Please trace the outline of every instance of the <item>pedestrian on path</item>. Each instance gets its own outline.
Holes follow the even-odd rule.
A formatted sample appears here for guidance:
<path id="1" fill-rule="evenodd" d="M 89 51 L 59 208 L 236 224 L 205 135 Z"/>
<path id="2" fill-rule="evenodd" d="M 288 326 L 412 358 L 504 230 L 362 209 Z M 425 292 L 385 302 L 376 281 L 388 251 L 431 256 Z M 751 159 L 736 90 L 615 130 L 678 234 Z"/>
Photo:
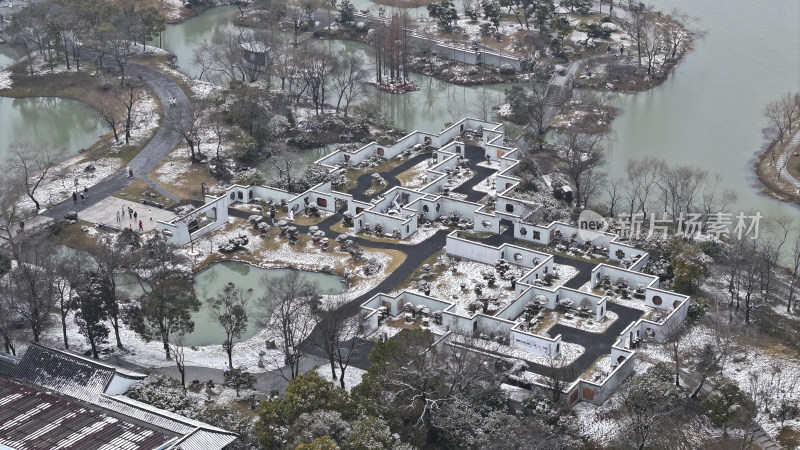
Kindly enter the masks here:
<path id="1" fill-rule="evenodd" d="M 85 186 L 83 191 L 86 197 L 88 198 L 88 187 Z"/>
<path id="2" fill-rule="evenodd" d="M 84 193 L 81 193 L 80 196 L 81 202 L 85 202 L 85 198 Z"/>
<path id="3" fill-rule="evenodd" d="M 120 211 L 117 211 L 116 214 L 116 220 L 118 223 L 121 222 L 121 218 Z"/>
<path id="4" fill-rule="evenodd" d="M 72 199 L 73 197 L 73 202 L 77 203 L 77 193 L 75 192 L 73 192 Z"/>
<path id="5" fill-rule="evenodd" d="M 132 179 L 132 170 L 130 166 L 129 165 L 126 169 L 126 173 L 130 179 L 131 177 Z"/>
<path id="6" fill-rule="evenodd" d="M 134 212 L 131 207 L 128 207 L 128 211 L 129 219 L 133 220 L 133 212 Z"/>
<path id="7" fill-rule="evenodd" d="M 138 214 L 135 210 L 133 213 L 133 217 L 134 221 L 138 218 Z"/>
<path id="8" fill-rule="evenodd" d="M 139 230 L 140 232 L 143 231 L 143 224 L 142 220 L 139 220 Z"/>
<path id="9" fill-rule="evenodd" d="M 152 209 L 150 209 L 152 208 L 148 209 L 149 215 L 149 219 L 151 222 L 153 218 L 152 215 Z"/>

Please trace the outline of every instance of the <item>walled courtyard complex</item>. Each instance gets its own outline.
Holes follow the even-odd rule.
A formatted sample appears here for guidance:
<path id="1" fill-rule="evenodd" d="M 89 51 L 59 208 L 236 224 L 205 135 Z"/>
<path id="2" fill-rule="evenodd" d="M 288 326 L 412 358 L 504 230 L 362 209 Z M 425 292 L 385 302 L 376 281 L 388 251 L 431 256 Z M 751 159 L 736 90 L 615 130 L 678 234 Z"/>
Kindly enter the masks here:
<path id="1" fill-rule="evenodd" d="M 517 149 L 506 145 L 503 124 L 466 118 L 437 134 L 414 131 L 391 145 L 369 144 L 355 150 L 337 150 L 316 162 L 330 174 L 329 180 L 299 194 L 265 186 L 229 186 L 221 196 L 206 196 L 205 204 L 169 221 L 158 221 L 157 227 L 168 240 L 182 246 L 229 222 L 229 208 L 236 203 L 253 203 L 285 210 L 290 218 L 313 209 L 329 216 L 312 228 L 281 221 L 272 224 L 310 233 L 325 250 L 330 236 L 342 243 L 353 236 L 372 234 L 390 242 L 404 243 L 415 267 L 400 269 L 375 289 L 355 299 L 350 306 L 361 314 L 365 334 L 388 336 L 400 328 L 426 327 L 441 337 L 436 344 L 482 352 L 509 362 L 508 383 L 529 389 L 552 389 L 554 377 L 562 381 L 558 388 L 570 404 L 582 400 L 598 404 L 604 402 L 635 370 L 636 348 L 642 341 L 662 342 L 685 320 L 689 305 L 689 297 L 660 289 L 658 277 L 641 273 L 650 255 L 625 243 L 617 234 L 598 232 L 588 235 L 576 226 L 561 222 L 535 223 L 540 205 L 515 195 L 519 185 Z M 348 169 L 371 160 L 399 160 L 400 165 L 385 174 L 363 173 L 348 192 L 336 190 L 347 178 Z M 415 186 L 404 187 L 395 175 L 415 167 L 422 168 Z M 424 232 L 437 224 L 447 224 L 449 230 L 443 240 Z M 330 229 L 341 221 L 348 229 L 349 237 Z M 461 171 L 471 174 L 464 181 Z"/>

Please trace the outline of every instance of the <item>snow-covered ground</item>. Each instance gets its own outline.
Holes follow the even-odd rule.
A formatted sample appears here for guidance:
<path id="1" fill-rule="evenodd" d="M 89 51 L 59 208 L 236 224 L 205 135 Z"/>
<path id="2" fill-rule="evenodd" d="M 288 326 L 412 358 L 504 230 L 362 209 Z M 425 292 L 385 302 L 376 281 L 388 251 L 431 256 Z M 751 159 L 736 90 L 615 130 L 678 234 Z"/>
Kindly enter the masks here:
<path id="1" fill-rule="evenodd" d="M 460 315 L 471 316 L 467 308 L 469 304 L 477 301 L 479 296 L 474 292 L 475 285 L 480 282 L 483 286 L 481 297 L 485 298 L 496 299 L 496 301 L 490 301 L 490 310 L 499 310 L 510 303 L 516 296 L 510 288 L 509 282 L 498 278 L 494 287 L 489 287 L 483 277 L 484 273 L 497 275 L 493 266 L 468 260 L 459 260 L 451 265 L 457 269 L 455 273 L 447 267 L 440 275 L 423 277 L 430 284 L 431 290 L 429 296 L 452 303 L 456 306 L 450 311 Z M 412 285 L 409 290 L 419 293 L 425 293 L 416 285 Z M 516 270 L 512 265 L 512 270 Z"/>
<path id="2" fill-rule="evenodd" d="M 404 181 L 401 185 L 406 188 L 411 189 L 417 189 L 427 184 L 426 175 L 428 169 L 432 166 L 433 160 L 429 159 L 426 159 L 407 170 L 403 175 L 404 178 L 410 178 L 410 181 Z"/>
<path id="3" fill-rule="evenodd" d="M 362 382 L 362 375 L 366 373 L 365 370 L 350 366 L 346 368 L 344 376 L 345 388 L 349 393 L 352 388 L 356 386 Z M 331 382 L 336 386 L 340 386 L 340 380 L 333 380 L 331 371 L 330 364 L 325 364 L 318 367 L 316 371 L 319 376 Z M 336 367 L 337 377 L 341 376 L 338 365 Z"/>
<path id="4" fill-rule="evenodd" d="M 5 89 L 7 89 L 11 87 L 13 83 L 10 77 L 12 73 L 8 70 L 3 70 L 1 71 L 0 72 L 0 90 Z"/>
<path id="5" fill-rule="evenodd" d="M 520 348 L 507 345 L 500 344 L 494 341 L 467 337 L 460 334 L 453 333 L 452 338 L 453 342 L 463 343 L 481 349 L 502 354 L 508 357 L 546 366 L 561 367 L 567 366 L 572 363 L 585 352 L 585 348 L 579 344 L 562 342 L 560 355 L 553 359 L 541 355 L 528 352 Z"/>
<path id="6" fill-rule="evenodd" d="M 600 322 L 580 317 L 567 318 L 565 314 L 559 314 L 556 323 L 587 331 L 593 333 L 602 333 L 618 319 L 618 314 L 607 310 L 606 314 L 606 318 Z"/>
<path id="7" fill-rule="evenodd" d="M 558 273 L 559 277 L 560 278 L 552 280 L 553 288 L 558 287 L 564 284 L 574 277 L 579 273 L 578 269 L 572 266 L 553 263 L 553 270 Z"/>
<path id="8" fill-rule="evenodd" d="M 497 194 L 495 182 L 496 178 L 496 175 L 491 175 L 483 180 L 475 186 L 474 185 L 473 190 L 486 193 L 491 196 L 496 198 Z"/>
<path id="9" fill-rule="evenodd" d="M 36 190 L 35 197 L 43 207 L 56 204 L 71 197 L 74 191 L 74 180 L 78 179 L 78 188 L 81 192 L 85 187 L 89 189 L 88 195 L 93 195 L 91 187 L 111 176 L 123 168 L 121 159 L 112 157 L 94 159 L 92 163 L 96 170 L 92 172 L 83 171 L 88 163 L 80 163 L 83 159 L 84 155 L 78 155 L 64 161 L 54 168 Z M 33 202 L 27 196 L 20 198 L 18 205 L 24 210 L 31 211 L 35 209 Z"/>

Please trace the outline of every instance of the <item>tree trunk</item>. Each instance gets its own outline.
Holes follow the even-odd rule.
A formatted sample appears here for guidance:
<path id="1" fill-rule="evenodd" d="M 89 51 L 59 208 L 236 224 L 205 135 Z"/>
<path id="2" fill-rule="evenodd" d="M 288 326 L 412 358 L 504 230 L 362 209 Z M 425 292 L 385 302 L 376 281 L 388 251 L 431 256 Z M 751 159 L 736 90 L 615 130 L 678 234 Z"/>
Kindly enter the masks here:
<path id="1" fill-rule="evenodd" d="M 61 316 L 63 337 L 64 339 L 64 345 L 65 349 L 69 349 L 66 320 L 66 316 L 67 315 L 63 314 Z"/>
<path id="2" fill-rule="evenodd" d="M 116 344 L 119 349 L 124 349 L 124 347 L 121 341 L 119 329 L 119 321 L 118 316 L 114 317 L 112 315 L 112 320 L 111 320 L 114 331 L 117 344 Z"/>

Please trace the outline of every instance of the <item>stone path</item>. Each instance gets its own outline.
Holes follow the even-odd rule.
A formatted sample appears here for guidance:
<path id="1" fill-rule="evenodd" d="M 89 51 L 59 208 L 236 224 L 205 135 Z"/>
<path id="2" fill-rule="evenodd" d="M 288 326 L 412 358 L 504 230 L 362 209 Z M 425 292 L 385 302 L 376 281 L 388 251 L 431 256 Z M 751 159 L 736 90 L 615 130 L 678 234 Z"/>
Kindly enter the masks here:
<path id="1" fill-rule="evenodd" d="M 789 173 L 787 169 L 788 164 L 786 162 L 789 157 L 795 153 L 800 145 L 800 131 L 797 131 L 787 145 L 787 149 L 778 156 L 776 163 L 776 167 L 781 167 L 780 172 L 780 178 L 788 181 L 797 189 L 797 193 L 800 193 L 800 180 L 798 180 Z"/>
<path id="2" fill-rule="evenodd" d="M 137 179 L 143 179 L 156 190 L 172 198 L 177 198 L 168 193 L 146 176 L 151 171 L 177 146 L 181 139 L 180 135 L 162 124 L 154 136 L 146 146 L 130 161 L 129 165 L 134 173 L 134 178 L 128 178 L 124 169 L 111 177 L 97 184 L 91 189 L 89 198 L 84 202 L 73 203 L 71 198 L 46 210 L 41 214 L 56 219 L 63 218 L 65 213 L 69 211 L 75 211 L 80 212 L 128 186 Z M 141 65 L 129 62 L 126 76 L 143 80 L 155 92 L 163 106 L 168 104 L 171 97 L 176 98 L 176 108 L 183 109 L 187 116 L 190 109 L 190 102 L 181 88 L 171 79 L 162 73 Z M 88 49 L 83 49 L 85 61 L 92 61 L 96 53 Z M 103 66 L 111 66 L 113 61 L 107 56 L 103 61 Z"/>

